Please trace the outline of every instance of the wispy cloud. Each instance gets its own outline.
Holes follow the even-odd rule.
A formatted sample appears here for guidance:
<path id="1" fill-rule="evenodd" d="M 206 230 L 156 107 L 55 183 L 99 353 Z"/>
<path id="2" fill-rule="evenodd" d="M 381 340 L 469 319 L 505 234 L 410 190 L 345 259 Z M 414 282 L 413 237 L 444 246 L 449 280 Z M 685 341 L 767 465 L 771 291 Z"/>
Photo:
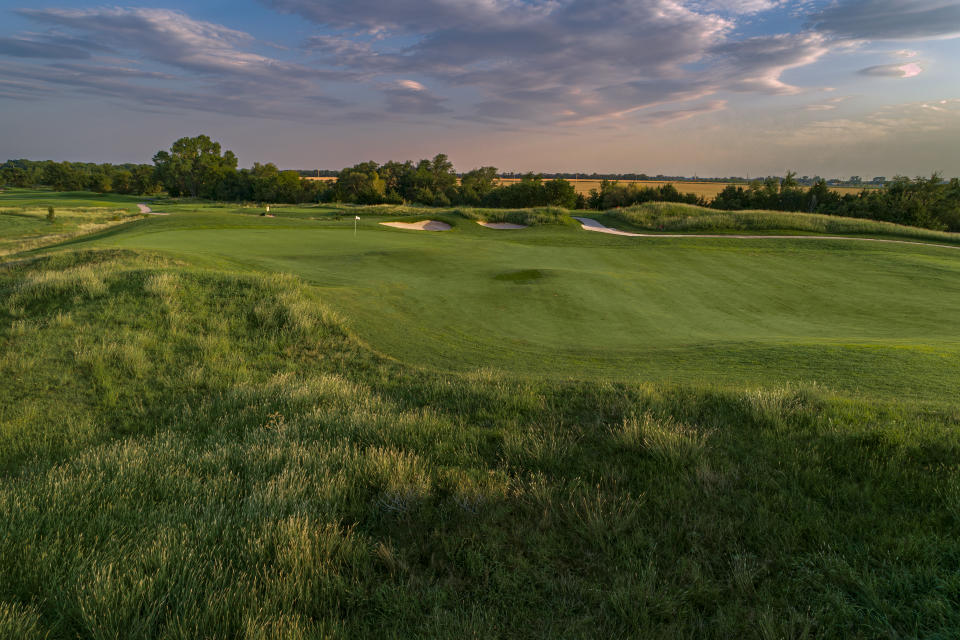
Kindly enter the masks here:
<path id="1" fill-rule="evenodd" d="M 50 33 L 0 39 L 0 55 L 28 58 L 69 59 L 74 62 L 31 65 L 0 64 L 0 77 L 29 79 L 56 89 L 114 98 L 120 101 L 161 109 L 211 111 L 233 115 L 290 118 L 305 117 L 319 106 L 343 106 L 343 101 L 323 95 L 317 84 L 325 80 L 342 80 L 352 76 L 343 70 L 321 70 L 264 56 L 249 50 L 256 41 L 251 35 L 216 24 L 194 20 L 182 12 L 163 9 L 102 8 L 98 9 L 21 9 L 18 13 L 40 24 L 55 28 Z M 105 64 L 100 53 L 117 53 L 130 58 L 130 66 Z M 281 100 L 264 92 L 284 90 L 298 96 L 293 100 Z M 24 90 L 21 98 L 29 98 L 37 93 Z M 140 64 L 154 65 L 154 69 L 143 69 Z M 110 42 L 109 50 L 98 42 Z"/>
<path id="2" fill-rule="evenodd" d="M 703 110 L 689 106 L 695 101 L 723 90 L 787 93 L 798 91 L 780 80 L 784 71 L 816 61 L 827 49 L 817 34 L 769 36 L 731 42 L 736 14 L 749 14 L 781 6 L 780 0 L 730 0 L 682 3 L 674 0 L 568 0 L 533 2 L 517 0 L 437 0 L 384 3 L 365 0 L 345 4 L 331 0 L 267 0 L 268 5 L 285 12 L 297 14 L 336 34 L 320 34 L 304 43 L 326 66 L 384 74 L 412 73 L 434 79 L 440 87 L 469 90 L 478 96 L 473 105 L 473 116 L 486 122 L 526 121 L 531 124 L 593 124 L 636 116 L 638 122 L 650 117 L 644 111 L 672 104 L 671 112 L 697 114 L 722 108 L 723 100 L 713 102 L 714 108 Z M 414 34 L 414 41 L 392 49 L 385 42 L 385 34 Z"/>
<path id="3" fill-rule="evenodd" d="M 819 31 L 846 38 L 869 40 L 916 40 L 940 37 L 960 37 L 960 0 L 849 0 L 835 3 L 810 17 L 810 24 Z"/>
<path id="4" fill-rule="evenodd" d="M 948 131 L 960 133 L 960 99 L 944 99 L 936 101 L 908 103 L 885 107 L 858 119 L 842 118 L 815 121 L 790 132 L 782 140 L 787 144 L 796 146 L 817 145 L 824 146 L 855 145 L 867 141 L 888 138 L 899 135 L 907 136 Z"/>
<path id="5" fill-rule="evenodd" d="M 789 71 L 812 64 L 865 40 L 943 37 L 960 32 L 960 0 L 845 0 L 816 11 L 802 31 L 742 37 L 740 27 L 766 12 L 807 6 L 781 0 L 338 0 L 260 0 L 274 10 L 300 17 L 317 30 L 292 51 L 270 46 L 246 32 L 163 8 L 19 9 L 18 13 L 50 31 L 0 37 L 0 60 L 15 58 L 24 65 L 0 64 L 0 77 L 29 83 L 18 96 L 18 85 L 9 85 L 2 97 L 38 96 L 36 89 L 105 95 L 150 106 L 297 119 L 351 117 L 376 112 L 381 119 L 415 120 L 422 115 L 449 122 L 471 120 L 500 128 L 666 122 L 723 110 L 736 93 L 783 95 L 800 93 L 809 89 L 789 80 Z M 868 76 L 912 77 L 924 71 L 924 62 L 875 65 L 859 71 Z M 807 108 L 831 110 L 833 102 Z"/>
<path id="6" fill-rule="evenodd" d="M 841 104 L 849 100 L 853 96 L 839 96 L 823 101 L 824 102 L 810 104 L 805 107 L 807 111 L 833 111 L 839 108 Z"/>
<path id="7" fill-rule="evenodd" d="M 919 63 L 913 62 L 908 63 L 900 63 L 880 65 L 875 65 L 859 70 L 859 73 L 863 75 L 902 78 L 910 78 L 918 76 L 925 70 Z"/>

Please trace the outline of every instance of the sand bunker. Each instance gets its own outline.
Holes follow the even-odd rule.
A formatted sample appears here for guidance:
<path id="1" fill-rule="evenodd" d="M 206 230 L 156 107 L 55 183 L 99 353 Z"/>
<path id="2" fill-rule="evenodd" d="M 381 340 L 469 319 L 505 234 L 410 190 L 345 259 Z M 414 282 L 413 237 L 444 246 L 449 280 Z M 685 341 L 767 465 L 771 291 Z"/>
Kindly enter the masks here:
<path id="1" fill-rule="evenodd" d="M 402 229 L 413 230 L 436 231 L 446 231 L 451 229 L 450 225 L 444 222 L 431 220 L 425 220 L 411 223 L 397 222 L 382 222 L 379 224 L 386 226 Z"/>
<path id="2" fill-rule="evenodd" d="M 794 235 L 756 235 L 734 234 L 661 234 L 632 233 L 604 226 L 594 219 L 572 216 L 581 223 L 582 228 L 586 230 L 624 236 L 652 238 L 710 238 L 714 239 L 783 240 L 824 240 L 868 242 L 917 245 L 953 249 L 960 249 L 958 245 L 947 245 L 916 241 L 855 237 L 848 236 Z"/>
<path id="3" fill-rule="evenodd" d="M 152 211 L 150 207 L 144 204 L 136 204 L 141 214 L 150 215 L 169 215 L 168 213 L 164 213 L 156 212 Z"/>
<path id="4" fill-rule="evenodd" d="M 477 221 L 477 224 L 487 228 L 503 230 L 518 229 L 524 229 L 528 226 L 505 222 L 497 222 Z"/>
<path id="5" fill-rule="evenodd" d="M 589 218 L 577 217 L 572 217 L 579 221 L 584 230 L 593 231 L 617 235 L 636 237 L 641 237 L 647 234 L 638 234 L 607 227 L 595 220 Z"/>

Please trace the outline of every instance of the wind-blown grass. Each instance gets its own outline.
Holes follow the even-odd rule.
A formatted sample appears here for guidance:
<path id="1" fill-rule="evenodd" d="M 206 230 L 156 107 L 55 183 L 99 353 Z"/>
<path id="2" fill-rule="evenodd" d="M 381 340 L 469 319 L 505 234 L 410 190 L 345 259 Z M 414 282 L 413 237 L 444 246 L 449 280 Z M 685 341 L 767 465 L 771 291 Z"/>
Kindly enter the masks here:
<path id="1" fill-rule="evenodd" d="M 125 209 L 117 207 L 55 208 L 55 219 L 52 223 L 47 220 L 47 207 L 21 207 L 13 208 L 5 206 L 12 201 L 5 197 L 0 201 L 4 206 L 0 211 L 0 256 L 6 256 L 62 242 L 101 231 L 113 226 L 127 222 L 138 217 Z"/>
<path id="2" fill-rule="evenodd" d="M 558 207 L 538 207 L 526 209 L 491 209 L 467 207 L 460 207 L 453 210 L 453 214 L 458 214 L 470 220 L 489 222 L 493 223 L 504 222 L 529 226 L 540 225 L 555 225 L 569 224 L 573 222 L 569 219 L 569 211 Z"/>
<path id="3" fill-rule="evenodd" d="M 626 208 L 604 212 L 612 218 L 626 222 L 640 229 L 656 231 L 717 233 L 752 231 L 795 231 L 818 234 L 888 236 L 946 243 L 960 244 L 960 234 L 930 230 L 874 220 L 805 213 L 766 211 L 721 211 L 697 206 L 678 203 L 647 203 Z"/>
<path id="4" fill-rule="evenodd" d="M 960 428 L 957 404 L 934 409 L 899 399 L 863 401 L 808 387 L 733 391 L 691 386 L 530 381 L 487 371 L 454 375 L 408 367 L 374 354 L 332 314 L 317 289 L 289 276 L 204 270 L 158 255 L 113 250 L 68 252 L 9 263 L 0 269 L 0 377 L 0 438 L 0 637 L 234 638 L 393 637 L 801 637 L 954 636 L 960 629 Z"/>

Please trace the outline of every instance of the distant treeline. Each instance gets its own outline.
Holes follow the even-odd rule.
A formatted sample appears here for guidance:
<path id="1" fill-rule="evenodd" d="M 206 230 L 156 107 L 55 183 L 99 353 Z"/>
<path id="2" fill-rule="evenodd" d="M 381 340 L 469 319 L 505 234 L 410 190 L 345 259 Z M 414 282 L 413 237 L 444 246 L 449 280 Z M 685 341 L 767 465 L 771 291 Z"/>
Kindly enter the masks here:
<path id="1" fill-rule="evenodd" d="M 770 178 L 754 181 L 747 186 L 729 185 L 711 201 L 691 193 L 681 193 L 671 184 L 654 187 L 633 183 L 623 184 L 613 181 L 602 181 L 599 189 L 592 189 L 585 205 L 591 209 L 606 210 L 651 202 L 676 202 L 706 206 L 721 210 L 769 210 L 816 213 L 877 220 L 938 230 L 960 231 L 960 179 L 944 180 L 939 174 L 911 179 L 903 176 L 897 176 L 882 188 L 866 189 L 857 194 L 838 194 L 822 179 L 807 189 L 800 185 L 791 171 L 783 178 Z"/>
<path id="2" fill-rule="evenodd" d="M 783 178 L 770 177 L 747 185 L 729 185 L 711 201 L 690 193 L 681 193 L 672 183 L 656 187 L 605 180 L 587 196 L 577 193 L 572 183 L 561 177 L 547 180 L 541 175 L 525 174 L 520 181 L 500 186 L 498 170 L 488 165 L 459 175 L 445 154 L 415 162 L 363 162 L 334 173 L 336 181 L 303 180 L 304 171 L 281 171 L 273 164 L 256 163 L 249 169 L 237 169 L 237 157 L 230 151 L 221 152 L 220 144 L 203 135 L 177 140 L 168 151 L 159 151 L 153 158 L 153 165 L 120 165 L 18 160 L 11 160 L 0 166 L 0 184 L 23 187 L 45 185 L 60 191 L 87 190 L 104 193 L 151 195 L 165 190 L 170 196 L 228 201 L 296 203 L 317 202 L 342 202 L 362 204 L 395 204 L 410 203 L 434 206 L 464 205 L 497 208 L 520 208 L 542 206 L 604 210 L 656 201 L 689 203 L 724 210 L 761 209 L 815 213 L 873 219 L 939 230 L 960 231 L 960 179 L 944 180 L 936 173 L 929 178 L 896 177 L 881 187 L 855 194 L 838 195 L 822 178 L 808 188 L 801 185 L 792 171 Z"/>
<path id="3" fill-rule="evenodd" d="M 865 190 L 857 194 L 840 194 L 830 188 L 822 179 L 809 188 L 800 187 L 791 172 L 782 180 L 770 178 L 752 183 L 746 188 L 729 184 L 710 204 L 712 208 L 726 210 L 763 209 L 824 214 L 877 220 L 938 230 L 960 231 L 960 179 L 944 180 L 939 174 L 911 179 L 904 176 L 896 176 L 882 188 Z"/>
<path id="4" fill-rule="evenodd" d="M 552 205 L 567 208 L 585 208 L 587 199 L 578 194 L 571 183 L 562 179 L 544 181 L 541 176 L 529 174 L 519 182 L 501 186 L 497 184 L 498 176 L 496 167 L 482 167 L 465 173 L 459 178 L 447 156 L 440 153 L 432 159 L 425 159 L 418 162 L 388 162 L 382 165 L 372 162 L 365 162 L 343 169 L 324 195 L 328 200 L 366 204 L 389 204 L 412 203 L 437 206 L 465 205 L 498 208 L 519 208 Z"/>
<path id="5" fill-rule="evenodd" d="M 154 165 L 143 164 L 124 164 L 118 165 L 68 162 L 20 160 L 9 160 L 0 166 L 0 184 L 18 187 L 47 186 L 59 191 L 78 191 L 82 190 L 98 192 L 142 195 L 157 193 L 163 189 L 157 179 Z"/>

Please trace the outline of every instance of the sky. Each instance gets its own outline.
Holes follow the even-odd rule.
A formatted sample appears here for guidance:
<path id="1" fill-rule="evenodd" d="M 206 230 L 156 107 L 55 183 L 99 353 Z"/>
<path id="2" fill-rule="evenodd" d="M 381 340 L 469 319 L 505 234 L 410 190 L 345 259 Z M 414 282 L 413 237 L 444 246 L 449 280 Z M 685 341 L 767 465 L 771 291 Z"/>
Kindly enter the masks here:
<path id="1" fill-rule="evenodd" d="M 241 166 L 270 161 L 283 168 L 337 169 L 365 160 L 418 159 L 446 152 L 460 171 L 491 164 L 504 171 L 636 172 L 707 177 L 781 175 L 787 170 L 827 177 L 960 174 L 960 0 L 219 0 L 203 1 L 155 0 L 114 5 L 68 0 L 0 0 L 0 157 L 102 162 L 145 162 L 180 136 L 207 134 L 238 154 Z"/>

